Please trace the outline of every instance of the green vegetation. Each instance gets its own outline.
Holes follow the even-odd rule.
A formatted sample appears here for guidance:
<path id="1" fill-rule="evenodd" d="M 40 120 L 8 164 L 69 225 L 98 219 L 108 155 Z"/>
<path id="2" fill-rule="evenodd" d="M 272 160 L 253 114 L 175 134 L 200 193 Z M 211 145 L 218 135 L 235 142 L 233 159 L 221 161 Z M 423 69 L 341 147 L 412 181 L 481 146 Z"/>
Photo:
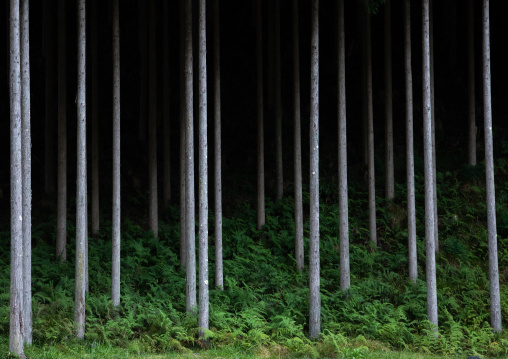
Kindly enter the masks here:
<path id="1" fill-rule="evenodd" d="M 506 357 L 508 353 L 508 335 L 494 335 L 489 324 L 489 289 L 483 175 L 481 164 L 478 168 L 467 167 L 438 173 L 441 252 L 437 255 L 439 319 L 439 335 L 436 339 L 433 329 L 427 320 L 423 223 L 418 222 L 418 245 L 419 279 L 414 286 L 407 278 L 407 249 L 404 184 L 397 187 L 395 200 L 390 204 L 378 197 L 378 229 L 380 247 L 375 251 L 370 245 L 367 228 L 366 193 L 361 192 L 362 183 L 354 183 L 350 186 L 351 290 L 344 294 L 339 288 L 338 213 L 335 183 L 323 181 L 321 187 L 321 255 L 322 337 L 317 343 L 307 339 L 308 293 L 308 272 L 297 272 L 293 255 L 293 203 L 290 197 L 278 202 L 268 202 L 266 226 L 260 231 L 256 230 L 255 210 L 248 201 L 233 208 L 224 220 L 224 260 L 225 288 L 222 292 L 210 286 L 210 329 L 207 333 L 208 343 L 197 341 L 197 318 L 185 314 L 185 275 L 179 264 L 179 212 L 176 206 L 163 213 L 158 240 L 133 220 L 125 220 L 122 229 L 122 305 L 118 310 L 113 307 L 110 299 L 111 245 L 110 237 L 111 225 L 103 218 L 103 227 L 98 238 L 89 240 L 90 291 L 86 303 L 86 335 L 83 344 L 73 339 L 74 261 L 74 242 L 68 244 L 69 262 L 61 264 L 54 260 L 55 218 L 38 213 L 33 230 L 33 328 L 34 346 L 25 350 L 28 357 L 47 358 L 86 357 L 90 358 L 235 357 L 428 358 L 454 356 Z M 7 353 L 9 324 L 9 232 L 4 230 L 0 235 L 0 353 Z M 508 182 L 504 183 L 508 170 L 508 162 L 498 162 L 498 194 L 499 268 L 508 267 Z M 508 316 L 508 271 L 501 270 L 502 315 L 506 323 Z M 213 244 L 210 248 L 210 278 L 214 277 Z M 419 220 L 423 218 L 422 198 L 417 198 Z M 70 239 L 74 236 L 73 219 L 69 218 Z M 421 174 L 417 179 L 417 189 L 424 185 Z M 139 196 L 135 201 L 144 202 L 145 198 Z M 308 237 L 308 221 L 305 230 Z"/>

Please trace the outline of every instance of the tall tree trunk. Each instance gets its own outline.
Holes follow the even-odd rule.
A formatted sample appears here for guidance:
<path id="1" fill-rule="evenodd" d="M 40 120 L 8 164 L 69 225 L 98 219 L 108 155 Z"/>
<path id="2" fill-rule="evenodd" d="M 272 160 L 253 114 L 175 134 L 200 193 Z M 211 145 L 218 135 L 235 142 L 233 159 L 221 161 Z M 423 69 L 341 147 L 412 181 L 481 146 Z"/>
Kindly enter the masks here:
<path id="1" fill-rule="evenodd" d="M 146 141 L 147 103 L 147 94 L 148 78 L 147 74 L 148 64 L 147 26 L 148 28 L 147 11 L 147 4 L 146 0 L 139 0 L 138 4 L 139 8 L 139 45 L 141 61 L 140 78 L 140 107 L 138 131 L 138 140 L 142 142 Z"/>
<path id="2" fill-rule="evenodd" d="M 54 134 L 55 130 L 54 111 L 54 55 L 53 38 L 54 34 L 53 25 L 53 3 L 49 0 L 44 0 L 44 20 L 45 60 L 45 194 L 54 194 L 55 190 L 55 153 Z"/>
<path id="3" fill-rule="evenodd" d="M 474 41 L 474 13 L 473 0 L 468 0 L 468 28 L 467 32 L 468 54 L 468 102 L 469 130 L 468 153 L 468 162 L 470 166 L 475 166 L 477 162 L 476 155 L 476 134 L 477 130 L 475 116 L 476 118 L 475 109 L 476 104 L 475 95 L 475 75 L 474 71 L 475 65 L 474 50 L 475 46 Z"/>
<path id="4" fill-rule="evenodd" d="M 208 273 L 208 165 L 207 161 L 208 155 L 207 124 L 207 69 L 206 54 L 207 50 L 206 39 L 206 0 L 200 0 L 199 3 L 199 176 L 200 180 L 199 191 L 199 307 L 198 328 L 209 330 L 209 296 Z M 200 330 L 200 337 L 204 338 L 205 334 L 204 330 Z"/>
<path id="5" fill-rule="evenodd" d="M 222 194 L 221 149 L 221 98 L 220 75 L 220 35 L 219 0 L 215 0 L 214 5 L 214 112 L 215 127 L 214 140 L 215 149 L 214 152 L 215 196 L 214 210 L 215 214 L 215 286 L 220 289 L 224 287 L 223 280 L 223 266 L 222 243 Z"/>
<path id="6" fill-rule="evenodd" d="M 29 40 L 29 0 L 23 0 L 21 4 L 21 99 L 22 137 L 22 182 L 23 186 L 22 193 L 22 203 L 23 261 L 23 336 L 24 343 L 32 345 L 32 301 L 31 278 L 31 246 L 32 234 L 31 229 L 32 225 L 31 210 L 32 195 L 31 176 L 31 132 L 30 73 Z"/>
<path id="7" fill-rule="evenodd" d="M 113 27 L 112 31 L 113 53 L 113 192 L 112 205 L 113 209 L 112 218 L 113 225 L 112 226 L 112 301 L 114 306 L 120 306 L 120 270 L 121 220 L 121 193 L 120 189 L 121 183 L 120 178 L 120 157 L 121 153 L 120 142 L 120 45 L 119 16 L 119 0 L 113 0 Z"/>
<path id="8" fill-rule="evenodd" d="M 302 192 L 302 171 L 301 148 L 301 123 L 300 100 L 300 71 L 299 38 L 299 17 L 298 0 L 293 0 L 293 54 L 294 108 L 294 177 L 295 227 L 295 256 L 297 269 L 301 271 L 304 269 L 304 254 L 303 231 L 303 215 Z"/>
<path id="9" fill-rule="evenodd" d="M 185 64 L 185 9 L 185 0 L 180 0 L 180 52 L 179 50 L 180 56 L 180 263 L 182 267 L 186 265 L 186 257 L 187 253 L 186 244 L 186 201 L 185 197 L 186 189 L 186 126 L 186 110 L 185 103 L 186 99 L 185 92 L 186 85 Z"/>
<path id="10" fill-rule="evenodd" d="M 163 101 L 163 179 L 164 177 L 163 186 L 163 202 L 166 207 L 169 206 L 171 199 L 171 177 L 170 154 L 170 99 L 169 95 L 170 89 L 169 62 L 169 21 L 164 20 L 163 23 L 162 35 L 163 41 L 162 47 L 163 55 L 163 91 L 162 95 Z M 169 13 L 169 1 L 163 1 L 163 16 L 167 17 Z"/>
<path id="11" fill-rule="evenodd" d="M 186 221 L 186 246 L 187 250 L 186 257 L 186 310 L 190 313 L 195 313 L 197 309 L 196 298 L 196 264 L 195 241 L 195 207 L 194 184 L 194 148 L 193 115 L 193 52 L 192 29 L 192 0 L 185 0 L 185 109 L 186 141 L 186 204 L 186 213 L 185 217 Z"/>
<path id="12" fill-rule="evenodd" d="M 313 0 L 311 3 L 311 84 L 310 148 L 310 232 L 309 265 L 309 290 L 310 296 L 309 307 L 309 334 L 311 338 L 318 338 L 321 330 L 320 312 L 321 314 L 320 283 L 319 224 L 319 0 Z"/>
<path id="13" fill-rule="evenodd" d="M 384 31 L 385 43 L 384 64 L 385 68 L 384 72 L 385 76 L 385 147 L 385 160 L 386 164 L 385 183 L 385 195 L 388 200 L 393 200 L 394 196 L 394 167 L 393 144 L 393 121 L 392 98 L 392 57 L 391 53 L 392 49 L 391 40 L 391 0 L 386 0 L 385 9 L 385 26 Z"/>
<path id="14" fill-rule="evenodd" d="M 404 28 L 405 74 L 406 113 L 406 149 L 407 153 L 406 158 L 407 195 L 408 231 L 408 246 L 409 278 L 415 283 L 418 274 L 417 259 L 416 219 L 415 198 L 414 159 L 413 124 L 413 100 L 411 50 L 411 41 L 410 0 L 404 0 Z"/>
<path id="15" fill-rule="evenodd" d="M 423 57 L 423 99 L 424 155 L 425 196 L 425 226 L 426 248 L 426 269 L 427 291 L 427 306 L 428 318 L 433 324 L 438 325 L 437 304 L 436 277 L 435 248 L 435 232 L 433 182 L 433 162 L 432 149 L 433 145 L 432 141 L 431 96 L 430 62 L 429 15 L 429 0 L 423 0 L 422 7 L 422 33 L 423 37 L 422 41 L 423 47 L 422 51 Z"/>
<path id="16" fill-rule="evenodd" d="M 346 112 L 345 51 L 344 14 L 344 0 L 339 0 L 338 5 L 338 116 L 338 133 L 339 151 L 338 155 L 339 196 L 339 209 L 340 213 L 339 218 L 340 257 L 340 286 L 342 290 L 348 290 L 350 285 L 349 237 L 348 212 L 347 162 L 347 147 Z"/>
<path id="17" fill-rule="evenodd" d="M 150 64 L 149 69 L 149 153 L 149 225 L 155 237 L 158 237 L 158 206 L 157 183 L 157 110 L 156 112 L 157 101 L 156 86 L 157 88 L 156 71 L 156 8 L 155 0 L 150 0 L 149 5 L 149 60 Z"/>
<path id="18" fill-rule="evenodd" d="M 11 235 L 10 298 L 10 318 L 9 351 L 23 357 L 23 323 L 22 319 L 23 307 L 23 224 L 22 218 L 23 214 L 22 197 L 22 137 L 21 90 L 21 81 L 20 64 L 21 60 L 20 39 L 20 7 L 19 0 L 10 0 L 10 7 L 10 163 L 11 213 Z"/>
<path id="19" fill-rule="evenodd" d="M 261 0 L 257 0 L 256 5 L 257 32 L 256 39 L 257 67 L 257 230 L 261 229 L 265 223 L 265 190 L 264 167 L 264 115 L 263 92 L 263 46 L 262 23 L 262 4 Z"/>
<path id="20" fill-rule="evenodd" d="M 98 52 L 97 48 L 98 44 L 97 31 L 97 4 L 98 0 L 92 0 L 91 33 L 92 77 L 92 152 L 91 183 L 92 189 L 91 217 L 92 236 L 98 235 L 100 223 L 99 220 L 99 149 L 98 108 L 98 67 L 97 60 Z"/>
<path id="21" fill-rule="evenodd" d="M 429 39 L 430 53 L 430 85 L 431 107 L 431 115 L 432 137 L 432 145 L 433 169 L 432 173 L 433 179 L 434 214 L 434 229 L 435 251 L 439 252 L 438 220 L 437 196 L 436 163 L 436 151 L 435 130 L 436 126 L 435 122 L 434 89 L 434 46 L 433 25 L 434 21 L 433 10 L 433 0 L 430 0 L 429 7 L 429 33 L 430 41 Z"/>
<path id="22" fill-rule="evenodd" d="M 366 63 L 367 49 L 367 22 L 370 15 L 363 2 L 359 1 L 358 4 L 360 22 L 362 23 L 361 30 L 361 84 L 362 118 L 362 127 L 363 161 L 364 165 L 368 167 L 369 158 L 368 141 L 368 122 L 367 97 L 368 99 L 367 90 L 367 67 Z"/>
<path id="23" fill-rule="evenodd" d="M 274 13 L 275 21 L 275 40 L 274 48 L 275 58 L 275 108 L 276 140 L 276 148 L 275 152 L 276 158 L 276 199 L 280 200 L 283 196 L 283 167 L 282 144 L 282 110 L 281 87 L 281 70 L 280 47 L 280 0 L 275 0 L 275 15 Z"/>
<path id="24" fill-rule="evenodd" d="M 365 58 L 366 64 L 366 73 L 367 117 L 368 141 L 368 179 L 369 215 L 369 224 L 370 238 L 374 246 L 377 246 L 376 206 L 375 187 L 375 179 L 374 156 L 375 149 L 374 146 L 374 136 L 373 113 L 372 76 L 371 44 L 371 23 L 370 14 L 366 13 L 366 25 L 365 29 L 366 33 L 366 54 Z"/>
<path id="25" fill-rule="evenodd" d="M 56 256 L 62 262 L 66 262 L 67 226 L 67 144 L 66 113 L 67 109 L 66 102 L 66 78 L 66 19 L 65 8 L 66 0 L 60 0 L 58 12 L 58 178 L 57 223 Z"/>
<path id="26" fill-rule="evenodd" d="M 497 243 L 497 235 L 495 201 L 495 190 L 494 173 L 493 150 L 492 121 L 491 80 L 490 57 L 490 31 L 489 8 L 489 0 L 483 0 L 483 29 L 482 33 L 483 37 L 483 82 L 484 104 L 485 161 L 487 202 L 487 221 L 488 233 L 489 255 L 489 268 L 491 319 L 491 326 L 495 332 L 501 332 L 502 328 L 501 313 L 499 278 Z"/>
<path id="27" fill-rule="evenodd" d="M 86 154 L 86 15 L 85 0 L 78 0 L 78 51 L 77 116 L 77 184 L 76 207 L 76 266 L 74 320 L 77 326 L 76 331 L 77 338 L 84 339 L 85 323 L 85 298 L 86 276 L 85 272 L 87 263 L 86 259 L 87 231 L 87 177 Z"/>

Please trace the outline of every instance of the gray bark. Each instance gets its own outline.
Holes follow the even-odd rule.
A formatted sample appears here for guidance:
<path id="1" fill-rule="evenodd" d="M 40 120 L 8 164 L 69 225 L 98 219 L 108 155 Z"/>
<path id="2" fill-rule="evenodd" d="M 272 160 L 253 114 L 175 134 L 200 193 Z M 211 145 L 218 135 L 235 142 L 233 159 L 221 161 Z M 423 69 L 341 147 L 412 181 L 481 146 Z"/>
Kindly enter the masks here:
<path id="1" fill-rule="evenodd" d="M 121 183 L 120 178 L 120 157 L 121 153 L 120 142 L 120 45 L 119 18 L 119 0 L 113 0 L 113 27 L 112 32 L 113 40 L 113 140 L 113 192 L 112 205 L 113 209 L 112 218 L 112 301 L 114 306 L 120 306 L 120 264 L 121 226 L 121 194 L 120 187 Z"/>
<path id="2" fill-rule="evenodd" d="M 98 54 L 97 21 L 97 4 L 98 0 L 92 0 L 91 29 L 91 43 L 92 85 L 92 147 L 91 186 L 91 222 L 92 236 L 96 236 L 98 234 L 100 225 L 99 218 L 99 146 L 98 111 L 98 69 L 97 58 Z"/>
<path id="3" fill-rule="evenodd" d="M 293 54 L 294 108 L 293 112 L 294 118 L 294 178 L 295 228 L 295 256 L 297 269 L 301 271 L 304 269 L 304 254 L 303 231 L 303 215 L 302 192 L 302 170 L 301 147 L 301 123 L 300 100 L 300 74 L 299 35 L 299 17 L 298 0 L 293 0 Z"/>
<path id="4" fill-rule="evenodd" d="M 262 24 L 262 4 L 261 0 L 257 0 L 256 5 L 256 16 L 257 26 L 256 43 L 257 65 L 257 230 L 261 229 L 265 223 L 265 190 L 264 167 L 264 125 L 263 82 L 263 47 Z"/>
<path id="5" fill-rule="evenodd" d="M 149 107 L 148 111 L 149 115 L 149 188 L 149 226 L 155 237 L 158 237 L 158 217 L 157 172 L 157 112 L 156 108 L 157 104 L 156 86 L 157 88 L 156 72 L 156 8 L 155 0 L 150 0 L 149 5 L 149 60 L 150 64 L 149 69 Z"/>
<path id="6" fill-rule="evenodd" d="M 180 51 L 180 263 L 182 267 L 186 265 L 186 257 L 187 253 L 186 244 L 186 234 L 185 230 L 186 226 L 186 207 L 186 201 L 185 199 L 186 187 L 185 183 L 186 179 L 186 126 L 185 121 L 186 117 L 185 100 L 186 102 L 185 91 L 185 56 L 184 52 L 185 40 L 185 36 L 184 32 L 185 28 L 184 21 L 185 23 L 184 8 L 185 0 L 180 0 Z"/>
<path id="7" fill-rule="evenodd" d="M 87 177 L 86 154 L 86 15 L 85 0 L 78 0 L 78 59 L 77 120 L 77 184 L 76 207 L 76 264 L 74 319 L 77 326 L 76 331 L 77 338 L 84 339 L 85 323 L 85 307 L 86 267 L 87 263 L 86 259 L 87 231 Z"/>
<path id="8" fill-rule="evenodd" d="M 24 356 L 23 349 L 23 320 L 22 316 L 23 310 L 23 233 L 22 178 L 22 158 L 21 154 L 22 144 L 21 89 L 21 77 L 20 20 L 20 7 L 19 0 L 10 0 L 10 7 L 10 177 L 11 199 L 11 230 L 10 307 L 9 351 L 20 356 Z"/>
<path id="9" fill-rule="evenodd" d="M 282 109 L 281 86 L 281 75 L 280 42 L 280 0 L 274 0 L 275 9 L 274 14 L 275 19 L 274 28 L 274 37 L 275 77 L 274 81 L 275 87 L 275 109 L 276 141 L 275 147 L 276 163 L 276 199 L 279 200 L 283 198 L 283 168 L 282 145 Z"/>
<path id="10" fill-rule="evenodd" d="M 185 214 L 186 226 L 185 230 L 186 236 L 186 246 L 187 250 L 186 257 L 186 309 L 188 313 L 195 313 L 197 309 L 196 296 L 196 264 L 195 241 L 195 209 L 194 186 L 194 148 L 193 115 L 193 73 L 192 18 L 192 0 L 185 0 L 185 109 L 186 141 L 186 206 L 186 216 Z"/>
<path id="11" fill-rule="evenodd" d="M 23 339 L 25 344 L 32 345 L 32 301 L 31 278 L 31 246 L 32 234 L 31 229 L 32 225 L 31 210 L 32 195 L 31 174 L 31 115 L 30 92 L 30 68 L 29 45 L 29 0 L 23 0 L 21 4 L 21 99 L 22 133 L 22 185 L 22 205 L 23 259 Z"/>
<path id="12" fill-rule="evenodd" d="M 393 121 L 392 98 L 392 57 L 391 53 L 392 49 L 391 38 L 391 0 L 386 0 L 384 17 L 385 23 L 384 29 L 385 45 L 384 62 L 385 88 L 385 147 L 385 161 L 386 165 L 385 192 L 386 198 L 392 200 L 394 197 L 394 167 L 393 144 Z"/>
<path id="13" fill-rule="evenodd" d="M 45 70 L 45 194 L 54 194 L 55 190 L 55 151 L 54 134 L 55 130 L 54 111 L 54 65 L 53 46 L 54 42 L 53 38 L 54 34 L 53 25 L 53 3 L 49 0 L 44 0 L 44 14 Z"/>
<path id="14" fill-rule="evenodd" d="M 474 41 L 474 13 L 473 0 L 468 0 L 468 28 L 467 32 L 468 54 L 468 105 L 469 130 L 468 153 L 468 162 L 470 166 L 475 166 L 477 162 L 476 155 L 476 131 L 477 133 L 475 106 L 476 106 L 475 93 L 475 75 L 474 71 L 475 65 L 474 50 L 475 46 Z"/>
<path id="15" fill-rule="evenodd" d="M 365 58 L 366 64 L 366 70 L 367 120 L 368 144 L 368 179 L 369 225 L 370 239 L 375 247 L 377 245 L 376 207 L 375 186 L 375 178 L 374 155 L 375 150 L 374 145 L 373 105 L 372 82 L 372 71 L 371 48 L 371 23 L 370 14 L 366 13 L 366 25 L 365 29 L 366 33 L 366 54 Z"/>
<path id="16" fill-rule="evenodd" d="M 310 338 L 314 339 L 320 337 L 321 327 L 320 315 L 321 311 L 320 284 L 319 223 L 319 0 L 313 0 L 311 4 L 311 89 L 310 110 L 311 114 L 310 119 L 310 226 L 309 271 L 309 290 L 310 296 L 309 307 L 309 332 Z"/>
<path id="17" fill-rule="evenodd" d="M 58 107 L 58 173 L 57 177 L 58 187 L 57 210 L 57 226 L 56 249 L 56 256 L 62 262 L 66 262 L 67 222 L 67 154 L 66 103 L 66 53 L 65 4 L 66 0 L 60 0 L 58 12 Z"/>
<path id="18" fill-rule="evenodd" d="M 345 57 L 344 9 L 344 0 L 339 0 L 338 5 L 338 96 L 338 133 L 339 151 L 338 155 L 339 197 L 339 227 L 340 249 L 340 286 L 342 290 L 348 290 L 350 285 L 349 237 L 348 208 L 347 160 L 347 141 L 346 118 Z"/>
<path id="19" fill-rule="evenodd" d="M 485 160 L 487 203 L 487 221 L 489 252 L 489 269 L 491 320 L 491 326 L 495 332 L 501 332 L 502 328 L 501 313 L 499 278 L 497 243 L 497 235 L 495 201 L 495 190 L 494 173 L 493 150 L 492 123 L 491 75 L 490 62 L 490 31 L 489 8 L 489 0 L 484 0 L 482 13 L 483 17 L 483 46 L 482 50 L 483 58 L 483 86 L 484 106 Z"/>
<path id="20" fill-rule="evenodd" d="M 435 251 L 439 252 L 438 220 L 437 196 L 436 165 L 436 157 L 435 126 L 436 128 L 435 121 L 434 90 L 434 56 L 433 25 L 434 21 L 433 12 L 433 0 L 430 0 L 429 7 L 429 33 L 430 41 L 429 39 L 430 53 L 430 83 L 431 105 L 431 115 L 432 137 L 432 146 L 433 168 L 432 177 L 433 175 L 433 186 L 434 208 L 434 229 Z"/>
<path id="21" fill-rule="evenodd" d="M 404 0 L 404 29 L 405 73 L 406 114 L 406 149 L 407 153 L 406 160 L 407 192 L 408 233 L 409 278 L 415 283 L 418 273 L 417 260 L 416 222 L 414 172 L 414 152 L 413 129 L 413 100 L 411 50 L 411 41 L 410 0 Z"/>
<path id="22" fill-rule="evenodd" d="M 426 269 L 427 291 L 427 308 L 428 318 L 433 324 L 438 325 L 437 304 L 436 277 L 435 248 L 435 235 L 433 176 L 434 169 L 432 151 L 433 144 L 432 139 L 431 94 L 430 54 L 429 23 L 429 0 L 423 0 L 422 7 L 422 33 L 423 37 L 422 41 L 423 47 L 422 51 L 423 57 L 423 106 L 424 148 L 424 165 L 425 187 L 425 226 L 426 248 Z"/>
<path id="23" fill-rule="evenodd" d="M 163 39 L 162 43 L 163 61 L 163 85 L 162 89 L 163 107 L 163 179 L 164 177 L 163 186 L 163 202 L 166 207 L 169 206 L 171 199 L 171 177 L 170 154 L 170 87 L 169 64 L 169 21 L 163 21 L 162 37 Z M 168 17 L 169 1 L 163 1 L 163 16 Z"/>
<path id="24" fill-rule="evenodd" d="M 223 280 L 223 265 L 222 242 L 222 192 L 221 159 L 221 98 L 220 75 L 220 35 L 219 0 L 215 0 L 214 5 L 214 112 L 214 118 L 215 122 L 214 133 L 214 143 L 215 149 L 214 153 L 215 195 L 214 211 L 215 213 L 215 286 L 220 289 L 224 287 Z"/>

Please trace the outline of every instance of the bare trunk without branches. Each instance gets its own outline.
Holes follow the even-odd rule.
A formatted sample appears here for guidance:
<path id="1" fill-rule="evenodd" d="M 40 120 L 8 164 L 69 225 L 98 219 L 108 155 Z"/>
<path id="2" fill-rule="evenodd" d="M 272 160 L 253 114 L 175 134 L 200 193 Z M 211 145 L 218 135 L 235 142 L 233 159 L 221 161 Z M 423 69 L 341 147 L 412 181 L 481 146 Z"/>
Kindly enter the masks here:
<path id="1" fill-rule="evenodd" d="M 393 120 L 392 97 L 392 57 L 391 53 L 392 49 L 391 38 L 391 0 L 386 0 L 385 9 L 384 26 L 385 48 L 384 58 L 385 62 L 384 64 L 385 86 L 385 161 L 386 165 L 385 182 L 385 195 L 388 200 L 393 200 L 394 196 L 394 166 L 393 143 Z"/>
<path id="2" fill-rule="evenodd" d="M 282 143 L 282 109 L 281 86 L 281 70 L 280 37 L 280 0 L 275 0 L 274 4 L 275 8 L 274 15 L 275 20 L 274 25 L 274 40 L 275 74 L 274 85 L 275 83 L 275 121 L 276 131 L 275 129 L 276 137 L 275 145 L 276 167 L 276 199 L 279 200 L 283 198 L 283 166 Z"/>
<path id="3" fill-rule="evenodd" d="M 186 198 L 185 200 L 186 187 L 185 183 L 186 179 L 186 114 L 185 102 L 186 100 L 185 93 L 185 55 L 184 51 L 185 45 L 185 13 L 184 9 L 186 0 L 180 0 L 180 7 L 179 11 L 180 19 L 180 41 L 179 45 L 180 55 L 180 264 L 183 268 L 186 264 L 187 249 L 186 248 L 186 234 L 185 230 L 186 226 L 186 207 Z"/>
<path id="4" fill-rule="evenodd" d="M 374 128 L 373 117 L 372 70 L 371 47 L 371 23 L 370 14 L 366 13 L 366 25 L 365 29 L 366 35 L 366 52 L 365 56 L 366 86 L 367 115 L 368 143 L 368 185 L 369 219 L 369 225 L 370 239 L 374 246 L 377 246 L 376 206 L 375 185 L 375 177 L 374 154 L 375 150 L 374 145 Z"/>
<path id="5" fill-rule="evenodd" d="M 50 0 L 44 0 L 44 18 L 45 72 L 45 193 L 53 195 L 55 192 L 55 150 L 54 135 L 55 131 L 54 110 L 55 106 L 54 101 L 54 45 L 53 7 L 54 3 Z"/>
<path id="6" fill-rule="evenodd" d="M 97 236 L 100 228 L 99 211 L 99 150 L 98 107 L 98 88 L 98 40 L 97 30 L 98 24 L 97 15 L 97 4 L 99 0 L 92 0 L 91 29 L 91 61 L 92 67 L 91 71 L 92 75 L 92 102 L 92 146 L 91 150 L 92 154 L 91 179 L 91 228 L 92 236 Z"/>
<path id="7" fill-rule="evenodd" d="M 475 166 L 477 162 L 476 155 L 476 133 L 477 133 L 475 108 L 476 104 L 475 95 L 475 63 L 474 50 L 475 46 L 474 39 L 474 13 L 473 0 L 468 0 L 468 28 L 467 32 L 468 54 L 468 107 L 469 129 L 468 154 L 468 162 L 470 166 Z"/>
<path id="8" fill-rule="evenodd" d="M 170 154 L 170 87 L 169 64 L 169 21 L 163 21 L 162 38 L 163 66 L 163 84 L 162 88 L 163 108 L 163 200 L 164 206 L 168 207 L 171 200 L 171 177 Z M 169 1 L 163 1 L 163 16 L 166 17 L 169 15 Z"/>
<path id="9" fill-rule="evenodd" d="M 263 92 L 263 47 L 262 24 L 262 4 L 261 0 L 257 0 L 256 5 L 256 17 L 257 25 L 256 43 L 257 65 L 257 229 L 261 229 L 265 223 L 265 190 L 264 167 L 264 115 Z"/>

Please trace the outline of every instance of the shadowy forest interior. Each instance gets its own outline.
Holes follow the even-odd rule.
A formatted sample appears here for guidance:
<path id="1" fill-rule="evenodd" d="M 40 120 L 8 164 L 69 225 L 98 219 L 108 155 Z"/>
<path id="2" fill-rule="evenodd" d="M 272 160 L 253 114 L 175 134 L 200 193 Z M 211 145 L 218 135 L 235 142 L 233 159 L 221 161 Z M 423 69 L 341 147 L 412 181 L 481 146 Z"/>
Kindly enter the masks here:
<path id="1" fill-rule="evenodd" d="M 10 0 L 0 6 L 0 352 L 29 357 L 132 357 L 148 354 L 171 355 L 201 352 L 203 356 L 244 357 L 431 358 L 445 356 L 507 357 L 508 349 L 508 223 L 508 54 L 505 50 L 507 2 L 502 0 L 293 0 L 179 0 L 38 1 Z"/>

